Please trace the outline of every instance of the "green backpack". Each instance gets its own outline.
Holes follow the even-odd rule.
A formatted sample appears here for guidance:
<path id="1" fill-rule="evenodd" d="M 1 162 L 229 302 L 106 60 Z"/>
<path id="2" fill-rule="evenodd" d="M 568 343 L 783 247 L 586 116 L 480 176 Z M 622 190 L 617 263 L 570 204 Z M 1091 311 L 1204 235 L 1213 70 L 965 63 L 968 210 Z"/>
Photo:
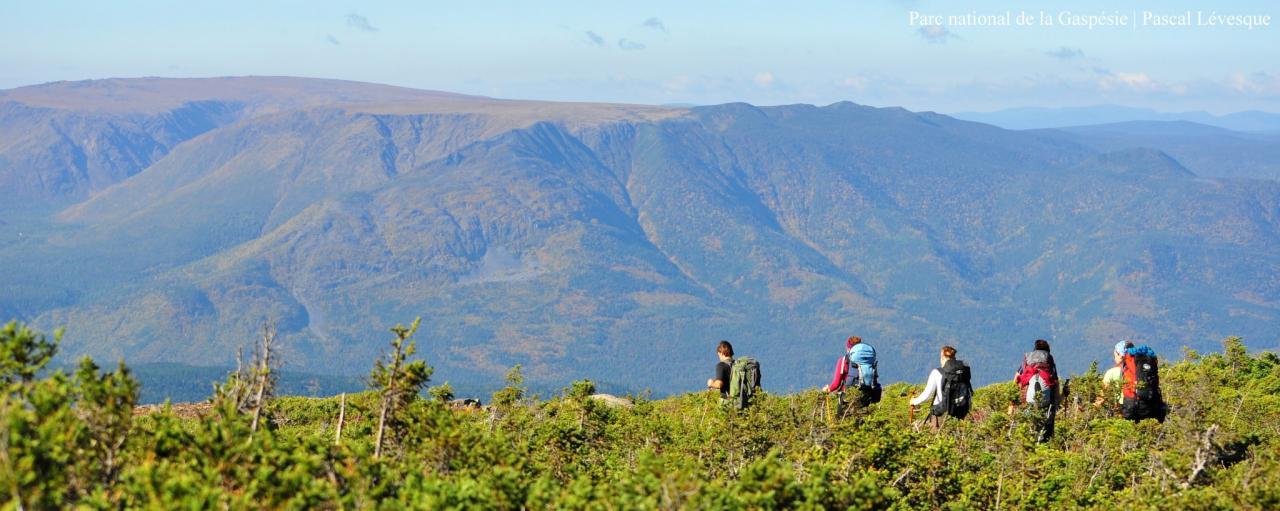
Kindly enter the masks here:
<path id="1" fill-rule="evenodd" d="M 728 401 L 735 408 L 742 409 L 746 407 L 755 393 L 760 387 L 760 371 L 758 362 L 748 357 L 742 357 L 735 360 L 731 368 L 729 384 Z"/>

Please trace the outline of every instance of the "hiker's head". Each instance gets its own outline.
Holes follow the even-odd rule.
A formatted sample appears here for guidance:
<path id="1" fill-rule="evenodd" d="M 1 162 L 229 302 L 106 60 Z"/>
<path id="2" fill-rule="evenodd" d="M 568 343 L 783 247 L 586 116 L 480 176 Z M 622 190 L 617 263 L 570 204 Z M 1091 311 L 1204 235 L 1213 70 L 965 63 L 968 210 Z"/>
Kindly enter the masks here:
<path id="1" fill-rule="evenodd" d="M 1123 340 L 1116 343 L 1113 347 L 1113 358 L 1115 363 L 1119 364 L 1123 359 L 1125 350 L 1134 346 L 1132 342 L 1125 340 Z"/>
<path id="2" fill-rule="evenodd" d="M 949 346 L 943 346 L 940 353 L 943 364 L 945 364 L 945 361 L 954 360 L 956 353 L 956 348 Z"/>
<path id="3" fill-rule="evenodd" d="M 723 358 L 732 358 L 734 354 L 733 347 L 727 340 L 723 340 L 719 342 L 716 352 Z"/>
<path id="4" fill-rule="evenodd" d="M 1050 346 L 1047 340 L 1039 339 L 1034 342 L 1034 350 L 1045 351 L 1047 352 L 1050 351 Z"/>
<path id="5" fill-rule="evenodd" d="M 857 336 L 852 336 L 847 339 L 846 344 L 846 349 L 852 348 L 853 346 L 858 344 L 862 342 L 861 338 Z"/>

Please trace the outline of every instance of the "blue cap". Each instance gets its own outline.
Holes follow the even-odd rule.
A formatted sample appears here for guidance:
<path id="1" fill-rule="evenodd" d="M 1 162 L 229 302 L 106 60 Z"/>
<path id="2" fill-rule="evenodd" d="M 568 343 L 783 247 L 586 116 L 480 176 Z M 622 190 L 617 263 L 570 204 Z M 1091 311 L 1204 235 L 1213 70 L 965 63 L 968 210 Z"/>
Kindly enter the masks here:
<path id="1" fill-rule="evenodd" d="M 1118 354 L 1123 354 L 1126 347 L 1128 343 L 1125 339 L 1114 344 L 1113 353 Z"/>

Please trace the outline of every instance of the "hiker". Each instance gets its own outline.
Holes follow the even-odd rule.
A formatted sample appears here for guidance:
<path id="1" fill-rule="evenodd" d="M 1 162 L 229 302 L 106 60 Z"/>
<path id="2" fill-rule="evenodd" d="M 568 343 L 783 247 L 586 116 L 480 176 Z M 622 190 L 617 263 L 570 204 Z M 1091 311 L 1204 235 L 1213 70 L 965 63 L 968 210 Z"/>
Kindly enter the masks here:
<path id="1" fill-rule="evenodd" d="M 1104 404 L 1107 396 L 1116 396 L 1116 404 L 1123 404 L 1123 394 L 1119 388 L 1124 382 L 1123 367 L 1122 369 L 1126 349 L 1134 347 L 1133 343 L 1126 340 L 1123 340 L 1116 343 L 1113 347 L 1112 355 L 1113 357 L 1113 366 L 1104 372 L 1102 379 L 1102 387 L 1103 391 L 1098 397 L 1094 405 L 1099 406 Z"/>
<path id="2" fill-rule="evenodd" d="M 726 340 L 721 340 L 716 349 L 719 360 L 715 368 L 715 377 L 707 381 L 707 387 L 713 389 L 719 389 L 723 400 L 728 398 L 729 387 L 734 353 L 732 345 Z"/>
<path id="3" fill-rule="evenodd" d="M 1040 413 L 1038 419 L 1038 442 L 1044 442 L 1053 436 L 1055 420 L 1061 397 L 1056 364 L 1050 351 L 1050 344 L 1045 340 L 1039 339 L 1034 342 L 1034 349 L 1024 355 L 1023 364 L 1014 378 L 1021 390 L 1021 403 L 1031 405 Z"/>
<path id="4" fill-rule="evenodd" d="M 1124 350 L 1121 362 L 1122 382 L 1122 394 L 1121 413 L 1124 418 L 1135 422 L 1151 418 L 1163 423 L 1166 417 L 1168 409 L 1162 398 L 1158 375 L 1158 358 L 1154 350 L 1146 345 L 1134 346 L 1130 345 Z"/>
<path id="5" fill-rule="evenodd" d="M 748 357 L 742 357 L 735 359 L 732 346 L 728 341 L 722 340 L 717 347 L 717 354 L 719 358 L 714 378 L 707 381 L 707 387 L 720 390 L 722 404 L 731 405 L 739 409 L 745 408 L 750 402 L 751 398 L 760 388 L 761 377 L 758 362 Z"/>
<path id="6" fill-rule="evenodd" d="M 932 403 L 927 420 L 935 431 L 941 426 L 943 415 L 949 415 L 962 420 L 969 413 L 972 397 L 971 371 L 967 364 L 955 358 L 956 349 L 950 346 L 943 346 L 940 352 L 940 367 L 931 370 L 924 390 L 909 403 L 912 417 L 917 407 L 932 398 Z"/>
<path id="7" fill-rule="evenodd" d="M 857 336 L 852 336 L 846 340 L 845 354 L 837 360 L 832 382 L 823 388 L 823 392 L 837 392 L 843 406 L 844 390 L 851 385 L 856 385 L 860 393 L 859 401 L 861 408 L 880 401 L 883 390 L 878 382 L 877 365 L 877 358 L 875 349 Z"/>

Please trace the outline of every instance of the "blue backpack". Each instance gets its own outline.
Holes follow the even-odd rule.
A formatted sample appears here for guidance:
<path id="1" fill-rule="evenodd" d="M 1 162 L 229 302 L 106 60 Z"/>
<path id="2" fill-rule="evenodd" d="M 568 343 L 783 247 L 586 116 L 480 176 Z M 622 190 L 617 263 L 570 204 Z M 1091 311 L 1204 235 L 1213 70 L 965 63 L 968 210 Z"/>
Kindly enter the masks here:
<path id="1" fill-rule="evenodd" d="M 854 375 L 853 368 L 857 367 L 858 381 L 856 382 L 859 386 L 870 387 L 878 386 L 877 361 L 877 357 L 875 349 L 864 342 L 855 345 L 849 349 L 846 355 L 848 359 L 850 371 L 849 372 L 850 376 Z"/>
<path id="2" fill-rule="evenodd" d="M 866 343 L 859 343 L 850 348 L 846 354 L 848 362 L 850 381 L 856 385 L 861 393 L 860 403 L 864 406 L 881 401 L 882 389 L 878 382 L 876 350 Z M 854 380 L 854 368 L 857 368 L 857 376 Z"/>

